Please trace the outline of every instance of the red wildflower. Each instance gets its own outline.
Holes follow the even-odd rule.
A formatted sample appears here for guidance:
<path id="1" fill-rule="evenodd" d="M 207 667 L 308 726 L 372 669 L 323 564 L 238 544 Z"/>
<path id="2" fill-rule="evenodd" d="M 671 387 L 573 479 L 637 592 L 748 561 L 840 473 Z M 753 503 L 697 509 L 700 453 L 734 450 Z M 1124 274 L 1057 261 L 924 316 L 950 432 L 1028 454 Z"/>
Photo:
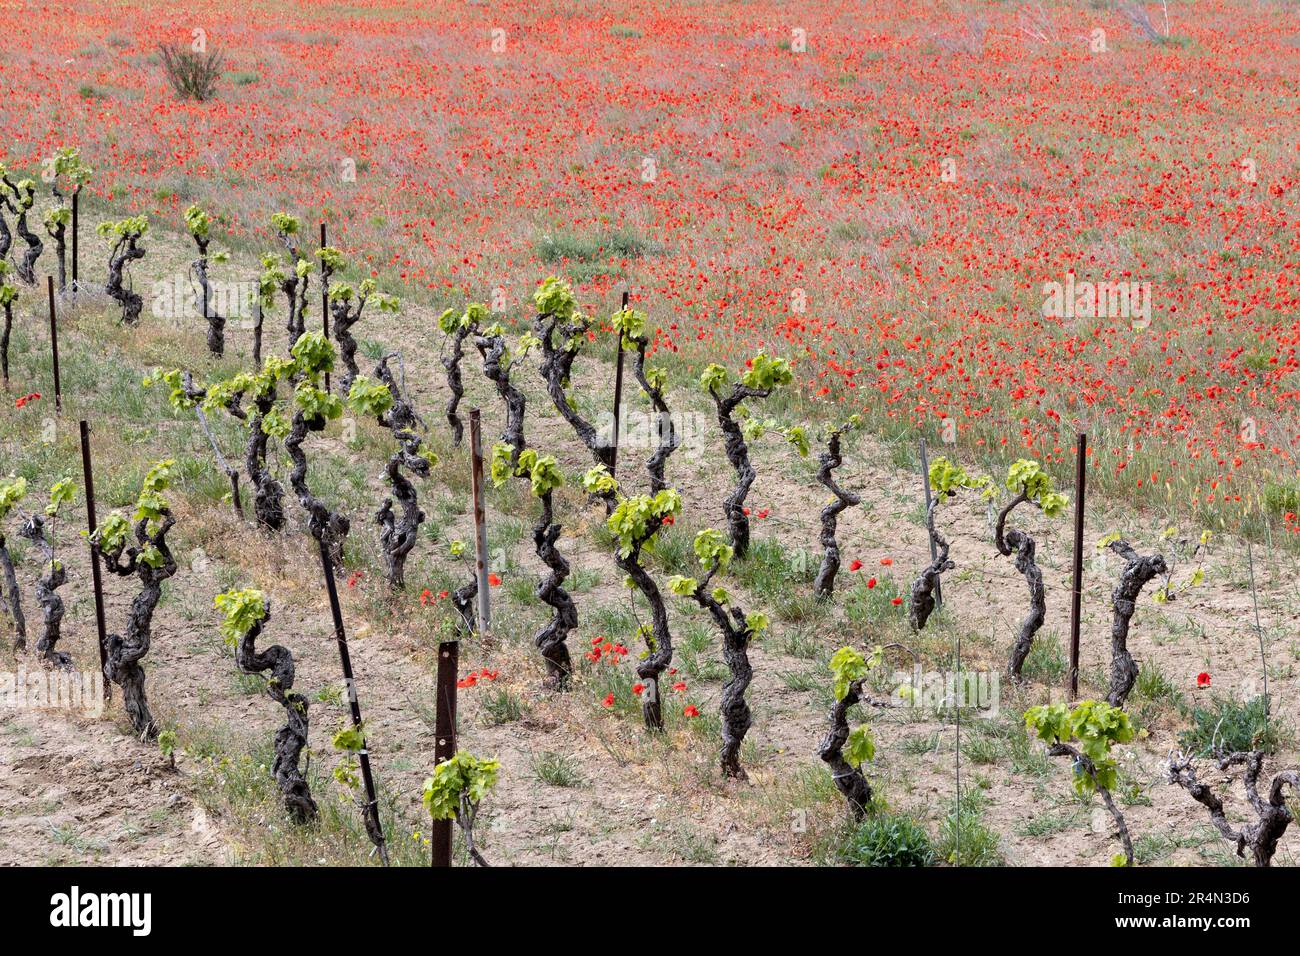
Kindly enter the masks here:
<path id="1" fill-rule="evenodd" d="M 608 709 L 614 707 L 615 697 L 614 692 L 609 692 L 603 701 L 603 706 Z"/>
<path id="2" fill-rule="evenodd" d="M 1203 689 L 1211 686 L 1211 675 L 1206 672 L 1202 672 L 1197 675 L 1196 681 L 1198 689 Z"/>
<path id="3" fill-rule="evenodd" d="M 490 586 L 499 586 L 501 583 L 501 578 L 495 573 L 490 573 L 488 579 Z"/>
<path id="4" fill-rule="evenodd" d="M 870 589 L 874 589 L 877 585 L 877 579 L 873 577 L 868 579 L 866 586 Z"/>
<path id="5" fill-rule="evenodd" d="M 683 709 L 684 716 L 688 718 L 694 718 L 699 716 L 698 708 L 694 705 L 689 705 Z"/>
<path id="6" fill-rule="evenodd" d="M 849 568 L 850 571 L 857 571 L 863 567 L 863 561 L 856 559 L 851 561 Z"/>

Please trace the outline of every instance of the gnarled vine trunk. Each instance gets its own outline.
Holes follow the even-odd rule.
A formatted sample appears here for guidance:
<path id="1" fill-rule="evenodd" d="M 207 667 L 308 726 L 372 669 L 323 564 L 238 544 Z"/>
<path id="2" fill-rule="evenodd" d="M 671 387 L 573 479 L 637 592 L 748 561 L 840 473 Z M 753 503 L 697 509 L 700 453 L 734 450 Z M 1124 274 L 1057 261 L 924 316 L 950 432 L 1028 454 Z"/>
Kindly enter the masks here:
<path id="1" fill-rule="evenodd" d="M 518 457 L 526 447 L 523 434 L 526 398 L 522 392 L 510 382 L 508 367 L 503 362 L 506 350 L 506 341 L 502 335 L 483 336 L 476 334 L 475 343 L 483 359 L 483 373 L 494 385 L 506 408 L 506 421 L 501 440 L 512 448 L 512 466 L 517 465 Z"/>
<path id="2" fill-rule="evenodd" d="M 1131 619 L 1135 613 L 1137 599 L 1146 584 L 1159 575 L 1167 573 L 1167 566 L 1162 555 L 1140 556 L 1125 540 L 1110 542 L 1109 548 L 1124 559 L 1126 563 L 1112 592 L 1113 617 L 1112 626 L 1112 659 L 1110 667 L 1110 680 L 1107 700 L 1112 706 L 1121 707 L 1135 684 L 1139 669 L 1137 664 L 1127 647 L 1127 642 Z"/>
<path id="3" fill-rule="evenodd" d="M 66 291 L 67 280 L 66 265 L 66 226 L 60 222 L 52 226 L 47 223 L 46 227 L 47 231 L 55 243 L 58 276 L 57 280 L 60 293 Z"/>
<path id="4" fill-rule="evenodd" d="M 326 423 L 324 418 L 309 418 L 299 408 L 294 415 L 290 432 L 284 441 L 284 446 L 294 465 L 290 473 L 290 484 L 308 517 L 308 527 L 313 537 L 324 546 L 334 567 L 339 568 L 343 567 L 344 544 L 350 529 L 350 522 L 346 515 L 332 510 L 319 498 L 312 493 L 307 482 L 307 459 L 302 447 L 308 433 L 322 431 Z"/>
<path id="5" fill-rule="evenodd" d="M 1300 794 L 1300 770 L 1288 770 L 1277 774 L 1272 781 L 1266 801 L 1259 793 L 1258 782 L 1264 766 L 1265 754 L 1260 751 L 1230 753 L 1220 758 L 1218 766 L 1223 771 L 1235 765 L 1244 765 L 1243 782 L 1248 800 L 1258 819 L 1237 829 L 1229 822 L 1222 801 L 1208 785 L 1198 780 L 1191 755 L 1173 755 L 1168 764 L 1168 781 L 1186 789 L 1191 796 L 1209 811 L 1212 823 L 1226 839 L 1235 843 L 1237 856 L 1244 857 L 1244 850 L 1249 846 L 1255 867 L 1269 867 L 1280 840 L 1295 817 L 1287 803 L 1283 788 L 1290 785 L 1294 794 Z"/>
<path id="6" fill-rule="evenodd" d="M 756 478 L 756 474 L 750 460 L 741 425 L 733 417 L 736 408 L 747 398 L 767 398 L 772 389 L 757 389 L 737 383 L 733 385 L 730 395 L 724 399 L 710 388 L 710 394 L 715 402 L 718 422 L 723 432 L 725 453 L 737 476 L 737 483 L 730 495 L 724 500 L 724 510 L 729 530 L 729 542 L 737 559 L 747 557 L 750 543 L 750 527 L 748 517 L 745 513 L 745 500 Z"/>
<path id="7" fill-rule="evenodd" d="M 128 546 L 125 541 L 110 552 L 97 545 L 107 571 L 122 577 L 137 576 L 142 586 L 132 604 L 123 634 L 110 633 L 107 637 L 104 677 L 121 687 L 124 707 L 136 734 L 144 741 L 157 738 L 159 730 L 149 709 L 145 689 L 145 672 L 140 663 L 150 650 L 152 617 L 162 596 L 162 582 L 176 574 L 177 565 L 165 538 L 176 521 L 168 509 L 164 509 L 157 532 L 148 533 L 148 520 L 137 521 L 134 530 L 136 545 Z M 154 567 L 141 557 L 149 548 L 156 549 L 160 559 L 159 567 Z"/>
<path id="8" fill-rule="evenodd" d="M 451 592 L 450 598 L 454 608 L 460 616 L 464 627 L 466 636 L 471 635 L 477 631 L 475 602 L 477 597 L 477 578 L 474 574 L 468 582 Z"/>
<path id="9" fill-rule="evenodd" d="M 306 320 L 307 300 L 310 282 L 309 273 L 299 277 L 297 273 L 297 264 L 304 259 L 289 233 L 281 232 L 278 237 L 289 254 L 291 262 L 289 268 L 280 284 L 280 290 L 286 296 L 289 310 L 286 323 L 290 349 L 306 331 Z"/>
<path id="10" fill-rule="evenodd" d="M 1046 596 L 1042 573 L 1035 560 L 1036 545 L 1032 537 L 1018 529 L 1006 529 L 1006 522 L 1013 509 L 1028 499 L 1022 490 L 998 515 L 995 534 L 995 544 L 1000 554 L 1014 557 L 1016 570 L 1024 576 L 1029 594 L 1030 610 L 1022 620 L 1009 658 L 1008 672 L 1013 680 L 1020 681 L 1024 663 L 1030 653 L 1035 635 L 1044 623 L 1046 615 Z"/>
<path id="11" fill-rule="evenodd" d="M 862 820 L 872 799 L 872 789 L 861 769 L 850 764 L 843 755 L 843 749 L 847 744 L 850 734 L 848 715 L 849 709 L 861 701 L 864 678 L 851 682 L 845 696 L 832 705 L 829 718 L 830 726 L 818 749 L 818 755 L 829 766 L 834 784 L 846 800 L 852 818 L 856 821 Z"/>
<path id="12" fill-rule="evenodd" d="M 21 592 L 18 585 L 15 569 L 4 535 L 0 533 L 0 574 L 3 591 L 0 595 L 1 601 L 7 608 L 15 626 L 15 650 L 23 650 L 26 646 L 26 623 L 21 601 Z"/>
<path id="13" fill-rule="evenodd" d="M 126 285 L 125 268 L 130 262 L 144 258 L 146 251 L 138 245 L 139 236 L 129 233 L 118 238 L 113 247 L 108 266 L 108 281 L 106 287 L 107 294 L 119 303 L 123 311 L 121 322 L 126 325 L 133 325 L 138 322 L 143 306 L 142 297 Z"/>
<path id="14" fill-rule="evenodd" d="M 268 530 L 278 532 L 285 526 L 285 514 L 283 502 L 284 490 L 282 485 L 272 474 L 267 463 L 267 455 L 270 436 L 264 429 L 264 420 L 274 404 L 274 397 L 255 400 L 253 409 L 248 420 L 249 435 L 245 448 L 245 466 L 254 487 L 254 514 L 258 524 Z"/>
<path id="15" fill-rule="evenodd" d="M 454 445 L 459 446 L 463 439 L 463 423 L 458 414 L 458 408 L 464 394 L 461 364 L 464 354 L 464 342 L 467 336 L 478 333 L 472 325 L 468 325 L 456 327 L 449 337 L 450 351 L 445 351 L 441 358 L 441 362 L 446 372 L 446 378 L 451 397 L 446 405 L 445 414 L 452 431 Z"/>
<path id="16" fill-rule="evenodd" d="M 597 465 L 603 465 L 608 469 L 614 467 L 614 444 L 607 439 L 571 405 L 567 391 L 571 381 L 572 366 L 578 354 L 578 347 L 569 343 L 580 340 L 587 332 L 587 323 L 563 323 L 557 315 L 543 314 L 535 319 L 535 330 L 541 341 L 542 355 L 540 370 L 548 394 L 557 410 L 571 427 L 592 455 Z"/>
<path id="17" fill-rule="evenodd" d="M 190 266 L 199 286 L 201 312 L 207 323 L 207 346 L 213 355 L 220 356 L 224 354 L 226 320 L 214 306 L 208 271 L 209 263 L 207 252 L 210 241 L 208 237 L 193 235 L 198 251 L 198 256 Z"/>
<path id="18" fill-rule="evenodd" d="M 935 523 L 935 514 L 941 498 L 937 497 L 931 501 L 927 511 L 927 528 L 931 539 L 936 544 L 936 555 L 912 584 L 909 617 L 912 628 L 917 631 L 922 630 L 936 607 L 935 592 L 943 573 L 954 568 L 956 563 L 949 559 L 950 546 L 946 538 L 937 531 Z"/>
<path id="19" fill-rule="evenodd" d="M 647 519 L 644 533 L 632 540 L 626 556 L 618 546 L 614 553 L 616 566 L 628 577 L 645 598 L 651 610 L 650 630 L 644 634 L 647 646 L 646 655 L 638 661 L 636 675 L 646 683 L 641 696 L 644 724 L 650 731 L 661 731 L 664 726 L 659 678 L 671 665 L 673 649 L 667 608 L 660 591 L 650 574 L 640 565 L 640 558 L 644 547 L 664 526 L 664 517 L 658 516 Z M 616 492 L 612 490 L 600 494 L 609 512 L 615 508 Z"/>
<path id="20" fill-rule="evenodd" d="M 723 742 L 720 754 L 721 771 L 726 776 L 747 780 L 747 774 L 741 765 L 739 756 L 744 737 L 752 725 L 752 713 L 744 695 L 753 679 L 753 668 L 748 656 L 748 650 L 753 634 L 742 610 L 734 605 L 727 609 L 713 597 L 709 586 L 717 569 L 709 571 L 697 584 L 692 596 L 696 603 L 710 614 L 723 637 L 723 657 L 730 673 L 730 679 L 723 685 L 719 707 Z"/>
<path id="21" fill-rule="evenodd" d="M 842 431 L 836 430 L 831 432 L 827 442 L 827 449 L 819 454 L 819 468 L 816 479 L 836 497 L 821 510 L 821 530 L 818 541 L 823 549 L 823 558 L 814 582 L 814 593 L 821 598 L 829 598 L 833 595 L 835 578 L 841 565 L 841 554 L 836 535 L 838 517 L 844 510 L 861 504 L 860 496 L 841 487 L 832 475 L 843 463 L 841 444 Z"/>
<path id="22" fill-rule="evenodd" d="M 16 270 L 22 281 L 29 285 L 34 285 L 36 281 L 34 266 L 43 251 L 44 246 L 39 236 L 28 226 L 28 210 L 20 208 L 16 223 L 16 230 L 18 234 L 27 244 L 27 248 Z"/>
<path id="23" fill-rule="evenodd" d="M 572 670 L 571 657 L 565 640 L 578 625 L 577 607 L 563 585 L 570 572 L 569 564 L 556 547 L 562 527 L 554 521 L 553 492 L 547 491 L 541 498 L 542 511 L 532 533 L 536 552 L 550 572 L 538 581 L 535 596 L 553 609 L 552 618 L 534 634 L 534 642 L 544 660 L 547 672 L 546 685 L 557 690 L 565 689 Z M 507 409 L 506 425 L 501 438 L 511 448 L 511 467 L 515 468 L 526 446 L 523 429 L 526 401 L 525 396 L 510 382 L 508 369 L 502 363 L 506 343 L 501 336 L 476 336 L 475 343 L 484 358 L 484 375 L 494 383 Z"/>
<path id="24" fill-rule="evenodd" d="M 393 353 L 383 357 L 376 368 L 376 377 L 388 388 L 394 404 L 379 417 L 379 425 L 390 429 L 399 447 L 387 464 L 386 475 L 393 490 L 385 499 L 375 517 L 380 529 L 380 540 L 389 586 L 395 589 L 405 588 L 404 566 L 418 539 L 418 531 L 426 516 L 419 506 L 415 486 L 402 473 L 403 468 L 422 479 L 430 475 L 430 462 L 422 453 L 422 437 L 414 430 L 423 424 L 388 365 L 389 359 L 397 354 Z M 394 509 L 394 500 L 401 506 L 400 517 Z"/>
<path id="25" fill-rule="evenodd" d="M 365 302 L 365 298 L 359 298 L 355 308 L 346 300 L 333 301 L 330 305 L 333 325 L 331 331 L 339 347 L 338 352 L 344 366 L 344 370 L 340 378 L 340 393 L 346 396 L 350 390 L 352 383 L 360 373 L 356 357 L 359 346 L 351 331 L 352 327 L 360 320 Z"/>
<path id="26" fill-rule="evenodd" d="M 650 400 L 656 413 L 658 444 L 645 466 L 650 477 L 650 494 L 655 494 L 668 488 L 665 475 L 667 460 L 680 444 L 671 413 L 667 405 L 663 386 L 651 384 L 646 369 L 646 354 L 649 342 L 644 338 L 635 338 L 636 358 L 634 365 L 634 374 L 642 390 Z"/>
<path id="27" fill-rule="evenodd" d="M 546 684 L 556 690 L 565 690 L 572 670 L 571 658 L 565 639 L 579 625 L 576 606 L 568 592 L 562 586 L 570 572 L 570 565 L 555 546 L 561 531 L 561 525 L 553 521 L 553 492 L 548 490 L 541 497 L 542 511 L 532 531 L 536 552 L 551 572 L 539 581 L 535 593 L 537 598 L 553 609 L 552 617 L 534 634 L 534 642 L 546 664 Z"/>
<path id="28" fill-rule="evenodd" d="M 375 518 L 380 528 L 380 542 L 389 586 L 395 589 L 405 588 L 404 570 L 405 564 L 418 539 L 418 531 L 426 516 L 419 506 L 414 485 L 402 473 L 403 467 L 421 477 L 427 477 L 430 470 L 428 460 L 418 454 L 420 443 L 419 437 L 410 432 L 399 430 L 393 434 L 402 447 L 390 457 L 385 471 L 392 488 L 392 494 L 385 498 Z M 393 508 L 395 498 L 401 508 L 400 518 Z"/>
<path id="29" fill-rule="evenodd" d="M 12 234 L 4 211 L 9 208 L 7 198 L 0 196 L 0 260 L 7 259 L 12 243 Z"/>
<path id="30" fill-rule="evenodd" d="M 268 601 L 265 618 L 253 625 L 236 646 L 236 660 L 240 670 L 248 674 L 271 672 L 267 678 L 267 694 L 285 709 L 286 723 L 275 735 L 275 754 L 272 771 L 283 797 L 285 808 L 295 823 L 306 823 L 317 819 L 318 808 L 311 795 L 309 785 L 299 766 L 301 754 L 308 742 L 308 700 L 300 694 L 293 691 L 295 672 L 293 657 L 290 651 L 281 645 L 274 645 L 259 653 L 254 644 L 271 617 Z"/>
<path id="31" fill-rule="evenodd" d="M 664 728 L 662 701 L 659 684 L 660 677 L 671 665 L 673 650 L 666 607 L 659 589 L 649 574 L 639 563 L 643 545 L 662 525 L 662 519 L 649 522 L 655 530 L 636 543 L 627 558 L 615 552 L 616 565 L 630 578 L 646 599 L 651 611 L 651 625 L 647 640 L 647 655 L 639 661 L 636 670 L 637 676 L 647 684 L 642 694 L 643 721 L 648 729 L 658 732 Z"/>
<path id="32" fill-rule="evenodd" d="M 43 554 L 46 562 L 35 589 L 38 604 L 42 607 L 44 629 L 35 647 L 42 660 L 53 666 L 66 668 L 71 666 L 71 655 L 55 649 L 61 636 L 61 624 L 66 611 L 62 597 L 56 592 L 66 581 L 66 568 L 56 557 L 52 543 L 45 536 L 45 516 L 33 515 L 24 524 L 19 533 L 37 546 Z"/>
<path id="33" fill-rule="evenodd" d="M 2 372 L 4 388 L 8 388 L 10 383 L 9 370 L 9 349 L 13 323 L 12 308 L 12 302 L 7 302 L 3 304 L 4 315 L 3 326 L 0 330 L 0 372 Z"/>

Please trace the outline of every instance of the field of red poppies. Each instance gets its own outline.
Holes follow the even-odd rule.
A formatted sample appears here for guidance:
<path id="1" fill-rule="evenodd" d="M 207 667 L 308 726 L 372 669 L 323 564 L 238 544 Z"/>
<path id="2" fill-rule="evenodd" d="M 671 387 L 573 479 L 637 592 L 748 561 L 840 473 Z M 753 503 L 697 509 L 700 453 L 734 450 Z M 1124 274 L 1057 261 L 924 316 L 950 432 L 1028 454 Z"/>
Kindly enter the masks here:
<path id="1" fill-rule="evenodd" d="M 77 144 L 96 171 L 93 196 L 118 215 L 141 210 L 166 225 L 195 200 L 227 220 L 230 232 L 263 243 L 268 213 L 280 209 L 332 223 L 334 241 L 414 296 L 435 304 L 493 297 L 523 304 L 540 275 L 564 269 L 586 302 L 607 306 L 625 282 L 661 327 L 657 345 L 685 358 L 742 357 L 761 347 L 791 355 L 808 394 L 865 412 L 878 433 L 953 441 L 968 454 L 1069 462 L 1076 429 L 1089 430 L 1095 482 L 1139 505 L 1194 511 L 1201 524 L 1234 526 L 1239 516 L 1295 526 L 1296 497 L 1300 147 L 1300 31 L 1292 2 L 1180 2 L 1143 8 L 1109 4 L 725 4 L 424 3 L 384 0 L 329 4 L 267 0 L 254 15 L 168 3 L 63 6 L 5 3 L 1 157 L 12 166 L 33 166 L 58 146 Z M 159 42 L 203 42 L 225 54 L 227 75 L 215 102 L 179 101 L 164 82 L 156 52 Z M 1084 283 L 1111 283 L 1146 295 L 1141 317 L 1117 299 L 1090 309 Z M 1080 296 L 1080 308 L 1049 309 L 1051 283 Z"/>

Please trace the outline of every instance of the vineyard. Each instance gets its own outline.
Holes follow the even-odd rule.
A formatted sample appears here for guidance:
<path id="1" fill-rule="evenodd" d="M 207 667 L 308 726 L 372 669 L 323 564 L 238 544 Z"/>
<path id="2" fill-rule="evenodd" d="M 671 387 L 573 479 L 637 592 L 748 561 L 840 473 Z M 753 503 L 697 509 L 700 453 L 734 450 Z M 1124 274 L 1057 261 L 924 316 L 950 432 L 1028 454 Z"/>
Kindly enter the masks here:
<path id="1" fill-rule="evenodd" d="M 0 179 L 0 863 L 26 865 L 433 865 L 1293 866 L 1299 857 L 1300 423 L 1295 412 L 1299 33 L 1272 4 L 943 5 L 894 21 L 834 3 L 799 16 L 767 3 L 592 12 L 560 3 L 459 6 L 451 20 L 397 0 L 320 8 L 273 0 L 275 27 L 129 4 L 112 17 L 6 8 Z"/>

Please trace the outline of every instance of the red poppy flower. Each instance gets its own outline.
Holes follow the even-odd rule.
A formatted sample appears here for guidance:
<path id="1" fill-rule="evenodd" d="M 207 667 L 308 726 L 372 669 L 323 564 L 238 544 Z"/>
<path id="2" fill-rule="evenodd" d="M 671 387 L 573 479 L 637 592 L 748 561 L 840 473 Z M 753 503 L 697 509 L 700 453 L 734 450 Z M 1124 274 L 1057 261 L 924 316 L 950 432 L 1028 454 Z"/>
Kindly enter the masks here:
<path id="1" fill-rule="evenodd" d="M 677 681 L 672 686 L 672 690 L 680 692 L 684 692 L 687 688 L 686 682 L 682 681 Z"/>
<path id="2" fill-rule="evenodd" d="M 1196 681 L 1198 689 L 1203 689 L 1211 686 L 1211 675 L 1206 672 L 1202 672 L 1197 675 Z"/>
<path id="3" fill-rule="evenodd" d="M 893 562 L 892 558 L 887 557 L 879 559 L 882 566 L 892 566 Z"/>
<path id="4" fill-rule="evenodd" d="M 496 573 L 490 573 L 488 579 L 490 586 L 499 586 L 501 583 L 501 579 Z"/>
<path id="5" fill-rule="evenodd" d="M 694 705 L 689 705 L 683 709 L 684 716 L 688 718 L 694 718 L 699 716 L 698 708 Z"/>
<path id="6" fill-rule="evenodd" d="M 849 570 L 852 571 L 857 571 L 863 567 L 863 561 L 855 559 L 850 563 Z"/>
<path id="7" fill-rule="evenodd" d="M 873 577 L 868 579 L 866 586 L 870 589 L 874 589 L 877 585 L 877 579 Z"/>
<path id="8" fill-rule="evenodd" d="M 900 606 L 903 602 L 903 597 L 894 597 L 891 602 L 894 606 Z"/>
<path id="9" fill-rule="evenodd" d="M 633 685 L 632 690 L 635 695 L 639 696 L 644 692 L 645 685 L 639 682 Z"/>
<path id="10" fill-rule="evenodd" d="M 614 692 L 609 692 L 603 701 L 603 706 L 608 709 L 614 707 L 615 697 Z"/>

